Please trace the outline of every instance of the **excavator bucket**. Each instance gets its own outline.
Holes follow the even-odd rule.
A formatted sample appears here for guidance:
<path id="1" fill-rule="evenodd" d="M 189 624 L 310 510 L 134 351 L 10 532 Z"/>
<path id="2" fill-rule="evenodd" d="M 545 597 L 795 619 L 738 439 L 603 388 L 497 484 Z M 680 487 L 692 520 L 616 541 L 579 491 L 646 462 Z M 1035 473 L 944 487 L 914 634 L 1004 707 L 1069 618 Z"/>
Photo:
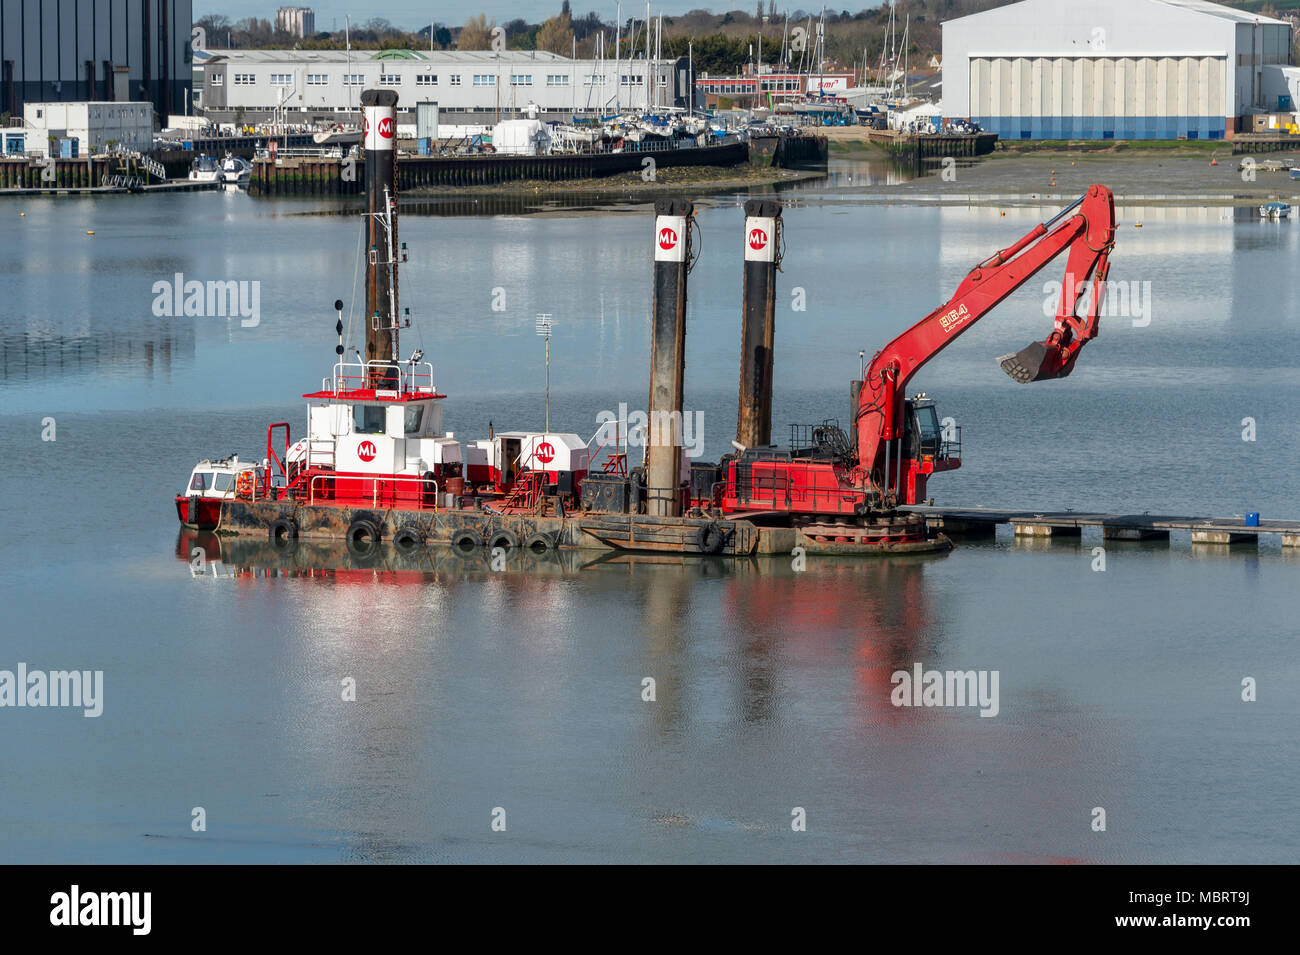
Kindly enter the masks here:
<path id="1" fill-rule="evenodd" d="M 998 361 L 1003 370 L 1014 380 L 1020 383 L 1025 383 L 1063 377 L 1069 372 L 1063 368 L 1059 348 L 1055 345 L 1048 342 L 1035 342 L 1016 353 L 1001 356 Z"/>

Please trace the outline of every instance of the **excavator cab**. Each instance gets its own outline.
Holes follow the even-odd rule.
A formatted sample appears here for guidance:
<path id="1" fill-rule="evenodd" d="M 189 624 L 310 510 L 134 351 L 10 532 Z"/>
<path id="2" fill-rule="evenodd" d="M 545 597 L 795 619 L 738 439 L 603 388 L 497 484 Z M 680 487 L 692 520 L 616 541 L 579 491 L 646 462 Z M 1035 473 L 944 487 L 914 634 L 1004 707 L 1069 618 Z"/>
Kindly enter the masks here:
<path id="1" fill-rule="evenodd" d="M 905 402 L 906 430 L 906 438 L 905 449 L 907 457 L 920 461 L 926 456 L 938 458 L 942 449 L 942 433 L 935 405 L 931 399 L 918 397 Z"/>
<path id="2" fill-rule="evenodd" d="M 943 431 L 934 401 L 923 393 L 904 401 L 904 434 L 903 457 L 918 462 L 930 461 L 939 462 L 948 458 L 957 444 L 953 441 L 945 442 Z"/>

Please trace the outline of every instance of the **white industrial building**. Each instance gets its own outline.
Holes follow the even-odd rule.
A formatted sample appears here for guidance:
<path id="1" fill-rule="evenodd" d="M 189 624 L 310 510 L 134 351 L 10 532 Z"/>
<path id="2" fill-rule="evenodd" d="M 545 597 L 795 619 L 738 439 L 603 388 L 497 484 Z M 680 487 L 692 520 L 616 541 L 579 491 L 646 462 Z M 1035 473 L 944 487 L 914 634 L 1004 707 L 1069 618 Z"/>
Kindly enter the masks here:
<path id="1" fill-rule="evenodd" d="M 154 128 L 154 107 L 150 102 L 114 102 L 77 102 L 25 103 L 24 108 L 22 132 L 25 138 L 22 151 L 32 154 L 77 157 L 99 154 L 115 149 L 142 152 L 152 151 Z M 69 150 L 64 143 L 73 144 Z"/>
<path id="2" fill-rule="evenodd" d="M 399 93 L 399 111 L 412 111 L 417 102 L 437 102 L 440 112 L 497 113 L 520 111 L 534 103 L 538 112 L 556 114 L 585 113 L 644 107 L 649 104 L 685 106 L 691 88 L 686 60 L 577 60 L 542 51 L 416 51 L 208 50 L 205 55 L 200 103 L 205 110 L 282 113 L 287 119 L 358 110 L 362 89 L 389 88 Z"/>
<path id="3" fill-rule="evenodd" d="M 1300 73 L 1292 68 L 1292 29 L 1290 23 L 1201 0 L 1027 0 L 943 23 L 943 113 L 950 119 L 971 119 L 1007 139 L 1223 139 L 1250 128 L 1250 113 L 1292 110 L 1300 103 Z"/>

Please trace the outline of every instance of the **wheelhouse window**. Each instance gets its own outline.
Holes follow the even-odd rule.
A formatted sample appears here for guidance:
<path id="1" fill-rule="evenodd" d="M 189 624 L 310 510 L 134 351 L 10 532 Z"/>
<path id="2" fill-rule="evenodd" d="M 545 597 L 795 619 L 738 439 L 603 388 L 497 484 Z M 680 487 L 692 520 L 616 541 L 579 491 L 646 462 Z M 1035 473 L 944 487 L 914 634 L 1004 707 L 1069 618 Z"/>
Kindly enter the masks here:
<path id="1" fill-rule="evenodd" d="M 354 432 L 360 434 L 383 434 L 385 430 L 385 407 L 381 405 L 373 405 L 359 404 L 354 406 Z"/>
<path id="2" fill-rule="evenodd" d="M 234 486 L 234 476 L 228 473 L 219 473 L 214 476 L 213 486 L 215 491 L 222 492 L 228 492 Z"/>
<path id="3" fill-rule="evenodd" d="M 211 486 L 212 472 L 207 472 L 195 471 L 192 477 L 189 489 L 195 491 L 207 491 Z"/>
<path id="4" fill-rule="evenodd" d="M 404 423 L 404 433 L 408 435 L 416 434 L 420 433 L 424 409 L 423 405 L 412 405 L 405 408 Z"/>

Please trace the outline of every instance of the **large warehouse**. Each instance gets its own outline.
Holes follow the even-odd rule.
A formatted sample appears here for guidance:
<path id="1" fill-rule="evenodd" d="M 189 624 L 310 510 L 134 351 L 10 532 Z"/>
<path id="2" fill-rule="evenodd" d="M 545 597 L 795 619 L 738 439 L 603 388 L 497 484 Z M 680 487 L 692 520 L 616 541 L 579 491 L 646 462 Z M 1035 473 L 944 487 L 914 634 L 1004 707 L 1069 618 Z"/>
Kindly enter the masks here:
<path id="1" fill-rule="evenodd" d="M 1027 0 L 943 23 L 943 112 L 950 118 L 970 118 L 1006 139 L 1224 139 L 1248 128 L 1251 112 L 1295 109 L 1290 92 L 1292 37 L 1291 24 L 1201 0 Z"/>
<path id="2" fill-rule="evenodd" d="M 330 113 L 356 111 L 363 88 L 389 88 L 399 92 L 400 111 L 412 110 L 419 101 L 436 102 L 444 113 L 495 113 L 519 110 L 531 103 L 544 113 L 606 112 L 619 108 L 638 108 L 650 103 L 685 107 L 691 86 L 686 60 L 576 60 L 544 51 L 471 51 L 351 50 L 205 50 L 200 103 L 206 111 L 244 110 L 245 115 L 275 110 L 288 117 L 308 119 Z"/>
<path id="3" fill-rule="evenodd" d="M 160 116 L 185 112 L 191 84 L 190 43 L 192 20 L 192 0 L 0 0 L 0 111 L 20 116 L 25 102 L 112 101 L 149 101 Z"/>

